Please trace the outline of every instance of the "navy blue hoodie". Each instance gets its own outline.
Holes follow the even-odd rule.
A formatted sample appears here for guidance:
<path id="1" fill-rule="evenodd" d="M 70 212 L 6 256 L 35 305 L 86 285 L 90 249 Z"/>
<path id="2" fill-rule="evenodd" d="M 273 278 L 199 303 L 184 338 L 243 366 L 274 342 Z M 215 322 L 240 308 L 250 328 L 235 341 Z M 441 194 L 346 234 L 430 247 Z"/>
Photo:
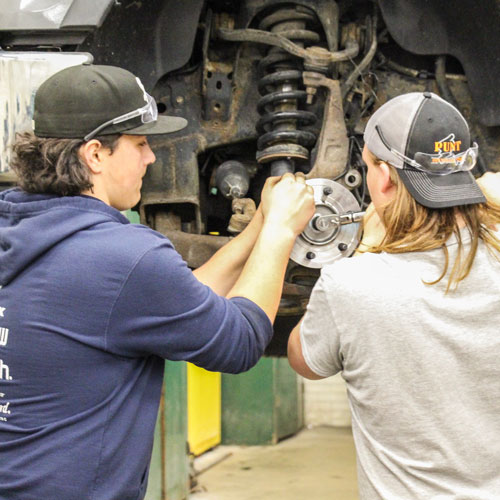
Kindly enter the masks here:
<path id="1" fill-rule="evenodd" d="M 249 369 L 260 357 L 272 334 L 272 326 L 263 311 L 249 300 L 242 298 L 224 299 L 198 282 L 167 238 L 147 227 L 132 224 L 118 211 L 94 198 L 85 196 L 63 197 L 30 194 L 14 189 L 0 194 L 0 498 L 12 500 L 138 500 L 144 497 L 163 375 L 164 359 L 190 361 L 209 370 L 237 373 Z"/>

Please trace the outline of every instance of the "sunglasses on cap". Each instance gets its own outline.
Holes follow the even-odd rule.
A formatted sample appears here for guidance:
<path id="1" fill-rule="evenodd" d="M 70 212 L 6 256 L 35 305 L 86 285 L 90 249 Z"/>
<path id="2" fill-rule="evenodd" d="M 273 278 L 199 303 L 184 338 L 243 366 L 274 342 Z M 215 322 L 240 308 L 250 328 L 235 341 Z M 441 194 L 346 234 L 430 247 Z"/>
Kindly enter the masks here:
<path id="1" fill-rule="evenodd" d="M 156 121 L 158 117 L 158 110 L 155 99 L 147 93 L 146 95 L 148 101 L 146 105 L 142 107 L 119 116 L 100 125 L 82 139 L 86 142 L 90 140 L 94 137 L 101 131 L 107 127 L 113 125 L 118 124 L 123 122 L 140 116 L 143 124 L 150 123 Z"/>
<path id="2" fill-rule="evenodd" d="M 434 154 L 419 152 L 415 153 L 414 159 L 410 158 L 391 147 L 385 138 L 380 127 L 377 125 L 375 129 L 381 141 L 388 150 L 397 157 L 412 167 L 429 174 L 438 175 L 446 175 L 457 172 L 464 171 L 470 171 L 475 165 L 477 161 L 478 151 L 478 145 L 474 141 L 473 145 L 463 152 L 443 151 L 445 144 L 455 144 L 453 140 L 454 135 L 452 134 L 444 140 L 437 143 L 439 151 Z"/>

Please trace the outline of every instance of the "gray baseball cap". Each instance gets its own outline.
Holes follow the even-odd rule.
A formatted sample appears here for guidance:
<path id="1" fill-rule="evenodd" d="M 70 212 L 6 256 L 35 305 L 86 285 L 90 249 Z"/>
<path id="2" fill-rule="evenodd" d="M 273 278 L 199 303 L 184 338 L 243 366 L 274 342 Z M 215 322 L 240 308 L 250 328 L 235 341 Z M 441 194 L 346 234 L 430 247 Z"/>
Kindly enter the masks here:
<path id="1" fill-rule="evenodd" d="M 370 118 L 364 131 L 364 140 L 368 150 L 378 158 L 394 166 L 407 189 L 417 202 L 429 208 L 442 208 L 486 202 L 484 195 L 470 172 L 477 160 L 478 148 L 476 143 L 472 144 L 468 125 L 465 119 L 455 107 L 435 94 L 428 92 L 414 92 L 395 97 L 379 108 Z"/>
<path id="2" fill-rule="evenodd" d="M 133 135 L 151 135 L 171 133 L 183 129 L 188 123 L 183 117 L 167 116 L 159 116 L 156 102 L 145 90 L 140 80 L 128 70 L 113 66 L 84 64 L 63 69 L 46 80 L 37 90 L 34 101 L 34 132 L 37 137 L 76 138 L 87 141 L 98 135 L 107 135 L 119 133 Z"/>

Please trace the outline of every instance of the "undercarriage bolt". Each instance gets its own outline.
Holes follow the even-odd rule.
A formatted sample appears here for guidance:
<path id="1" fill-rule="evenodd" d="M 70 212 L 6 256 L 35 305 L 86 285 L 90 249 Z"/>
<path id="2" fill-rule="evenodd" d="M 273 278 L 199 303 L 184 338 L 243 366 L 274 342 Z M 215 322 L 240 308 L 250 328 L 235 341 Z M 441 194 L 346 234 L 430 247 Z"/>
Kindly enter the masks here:
<path id="1" fill-rule="evenodd" d="M 331 187 L 327 186 L 328 187 L 324 187 L 323 192 L 324 195 L 327 196 L 331 194 L 332 194 L 333 191 Z"/>
<path id="2" fill-rule="evenodd" d="M 306 253 L 306 258 L 310 260 L 314 259 L 316 256 L 314 252 L 310 251 Z"/>
<path id="3" fill-rule="evenodd" d="M 306 99 L 306 104 L 311 105 L 312 105 L 314 100 L 314 96 L 316 95 L 317 89 L 317 88 L 311 86 L 307 86 L 306 89 L 307 96 Z"/>
<path id="4" fill-rule="evenodd" d="M 339 243 L 338 247 L 339 251 L 343 252 L 347 250 L 348 246 L 346 243 Z"/>

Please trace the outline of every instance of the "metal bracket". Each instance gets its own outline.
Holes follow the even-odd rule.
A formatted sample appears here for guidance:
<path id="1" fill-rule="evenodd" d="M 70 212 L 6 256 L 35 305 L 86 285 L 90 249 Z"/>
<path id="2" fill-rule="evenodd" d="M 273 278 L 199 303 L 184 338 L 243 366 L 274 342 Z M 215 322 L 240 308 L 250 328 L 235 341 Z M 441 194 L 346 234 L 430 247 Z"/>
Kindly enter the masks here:
<path id="1" fill-rule="evenodd" d="M 260 43 L 279 47 L 288 52 L 300 58 L 304 59 L 305 64 L 317 68 L 328 68 L 330 64 L 351 59 L 357 56 L 359 49 L 359 45 L 356 39 L 347 39 L 344 50 L 332 52 L 321 47 L 312 47 L 304 48 L 281 35 L 262 30 L 252 29 L 232 29 L 218 28 L 216 32 L 217 37 L 223 40 L 237 42 L 247 42 Z"/>
<path id="2" fill-rule="evenodd" d="M 333 179 L 337 177 L 345 170 L 348 158 L 349 148 L 349 142 L 345 125 L 340 86 L 339 81 L 330 79 L 321 73 L 307 71 L 303 73 L 303 79 L 306 90 L 310 96 L 314 95 L 318 87 L 325 87 L 328 91 L 320 136 L 318 140 L 316 159 L 312 169 L 306 176 L 308 179 L 317 178 Z"/>
<path id="3" fill-rule="evenodd" d="M 212 30 L 212 25 L 232 26 L 232 19 L 224 15 L 214 15 L 209 8 L 207 15 L 205 33 L 203 43 L 203 74 L 202 85 L 203 107 L 203 119 L 207 121 L 214 120 L 214 121 L 227 122 L 231 116 L 231 106 L 233 87 L 233 73 L 234 69 L 233 64 L 227 61 L 211 61 L 209 58 L 209 47 L 210 37 Z"/>
<path id="4" fill-rule="evenodd" d="M 232 86 L 232 79 L 233 67 L 226 63 L 218 63 L 207 61 L 204 73 L 204 83 L 203 87 L 204 95 L 204 120 L 212 120 L 229 121 L 231 114 Z"/>

